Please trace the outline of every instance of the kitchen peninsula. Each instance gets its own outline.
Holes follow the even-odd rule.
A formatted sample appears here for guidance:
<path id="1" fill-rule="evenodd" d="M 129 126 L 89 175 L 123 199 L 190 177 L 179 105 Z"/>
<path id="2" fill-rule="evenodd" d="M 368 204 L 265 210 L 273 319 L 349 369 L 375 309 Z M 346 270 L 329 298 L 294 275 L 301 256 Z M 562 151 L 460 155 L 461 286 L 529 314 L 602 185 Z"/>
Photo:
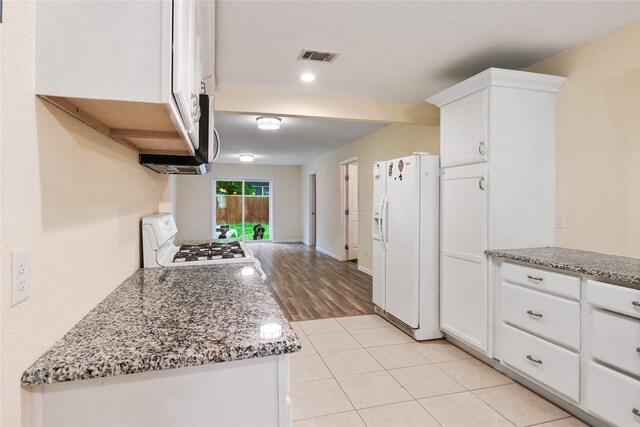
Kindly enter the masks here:
<path id="1" fill-rule="evenodd" d="M 23 374 L 22 385 L 33 396 L 32 421 L 36 425 L 290 425 L 288 355 L 301 349 L 298 338 L 252 264 L 226 264 L 188 267 L 139 269 L 87 315 L 29 368 Z"/>

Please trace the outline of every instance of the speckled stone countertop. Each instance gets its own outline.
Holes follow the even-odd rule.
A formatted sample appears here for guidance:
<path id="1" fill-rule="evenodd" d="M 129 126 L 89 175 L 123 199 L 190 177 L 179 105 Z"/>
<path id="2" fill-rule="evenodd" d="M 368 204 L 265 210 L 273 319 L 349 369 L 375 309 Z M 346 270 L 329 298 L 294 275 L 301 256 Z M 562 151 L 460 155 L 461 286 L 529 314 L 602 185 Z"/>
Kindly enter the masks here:
<path id="1" fill-rule="evenodd" d="M 634 288 L 640 289 L 640 258 L 635 258 L 555 247 L 547 247 L 543 248 L 509 249 L 486 250 L 485 254 L 512 260 L 590 275 L 624 284 Z"/>
<path id="2" fill-rule="evenodd" d="M 291 353 L 300 350 L 300 342 L 269 290 L 257 273 L 242 275 L 242 268 L 252 264 L 223 264 L 202 266 L 142 269 L 138 270 L 89 313 L 30 367 L 23 374 L 21 382 L 25 386 L 130 374 Z M 281 329 L 278 337 L 278 325 Z"/>

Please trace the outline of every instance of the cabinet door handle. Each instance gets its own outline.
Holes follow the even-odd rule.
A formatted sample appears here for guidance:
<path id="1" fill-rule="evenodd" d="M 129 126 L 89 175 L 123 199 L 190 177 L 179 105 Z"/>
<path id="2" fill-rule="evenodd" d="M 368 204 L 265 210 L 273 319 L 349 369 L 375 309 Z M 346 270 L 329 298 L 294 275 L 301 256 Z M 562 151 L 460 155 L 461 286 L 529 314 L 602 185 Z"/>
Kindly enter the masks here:
<path id="1" fill-rule="evenodd" d="M 541 313 L 535 312 L 531 310 L 527 310 L 527 312 L 526 313 L 531 316 L 538 317 L 536 318 L 541 318 L 544 316 Z"/>
<path id="2" fill-rule="evenodd" d="M 632 303 L 631 304 L 636 307 L 640 307 L 640 302 L 638 301 L 632 301 Z"/>
<path id="3" fill-rule="evenodd" d="M 526 275 L 528 279 L 537 281 L 542 282 L 543 280 L 543 278 L 539 276 Z"/>
<path id="4" fill-rule="evenodd" d="M 636 350 L 636 352 L 640 354 L 640 347 L 637 347 Z"/>
<path id="5" fill-rule="evenodd" d="M 640 418 L 640 410 L 636 409 L 638 408 L 634 408 L 633 407 L 632 412 L 635 416 L 639 416 Z"/>
<path id="6" fill-rule="evenodd" d="M 537 364 L 542 364 L 542 361 L 538 359 L 533 358 L 531 355 L 527 355 L 526 357 L 528 360 Z"/>
<path id="7" fill-rule="evenodd" d="M 486 187 L 485 180 L 484 176 L 479 179 L 479 188 L 484 191 Z"/>
<path id="8" fill-rule="evenodd" d="M 486 153 L 486 145 L 485 141 L 480 141 L 478 145 L 478 150 L 480 155 L 485 155 Z"/>

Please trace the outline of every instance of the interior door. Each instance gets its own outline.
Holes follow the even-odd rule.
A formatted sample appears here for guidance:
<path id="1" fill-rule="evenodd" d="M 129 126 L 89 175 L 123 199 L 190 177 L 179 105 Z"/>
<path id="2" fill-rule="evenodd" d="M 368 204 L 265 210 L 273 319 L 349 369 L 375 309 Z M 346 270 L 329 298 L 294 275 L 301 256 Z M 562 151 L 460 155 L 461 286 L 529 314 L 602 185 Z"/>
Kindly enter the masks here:
<path id="1" fill-rule="evenodd" d="M 353 260 L 358 258 L 358 177 L 358 167 L 356 163 L 347 165 L 348 183 L 347 182 L 348 192 L 348 198 L 347 202 L 348 208 L 348 216 L 347 220 L 348 224 L 348 260 Z"/>
<path id="2" fill-rule="evenodd" d="M 387 241 L 386 264 L 386 310 L 393 315 L 411 327 L 415 328 L 419 327 L 419 264 L 420 258 L 419 249 L 419 213 L 420 167 L 417 156 L 411 156 L 387 162 L 387 201 L 384 208 L 386 230 L 384 234 Z"/>
<path id="3" fill-rule="evenodd" d="M 199 146 L 197 122 L 199 118 L 199 109 L 198 96 L 200 90 L 196 88 L 200 82 L 195 80 L 196 71 L 196 64 L 200 56 L 195 54 L 198 47 L 195 20 L 195 0 L 173 0 L 173 43 L 172 66 L 172 92 L 183 122 L 195 148 Z"/>
<path id="4" fill-rule="evenodd" d="M 310 174 L 309 177 L 309 246 L 316 246 L 316 174 Z"/>
<path id="5" fill-rule="evenodd" d="M 487 262 L 484 254 L 487 244 L 487 178 L 486 169 L 475 166 L 465 166 L 445 169 L 442 177 L 441 200 L 441 322 L 444 331 L 487 353 L 488 335 L 488 305 Z"/>

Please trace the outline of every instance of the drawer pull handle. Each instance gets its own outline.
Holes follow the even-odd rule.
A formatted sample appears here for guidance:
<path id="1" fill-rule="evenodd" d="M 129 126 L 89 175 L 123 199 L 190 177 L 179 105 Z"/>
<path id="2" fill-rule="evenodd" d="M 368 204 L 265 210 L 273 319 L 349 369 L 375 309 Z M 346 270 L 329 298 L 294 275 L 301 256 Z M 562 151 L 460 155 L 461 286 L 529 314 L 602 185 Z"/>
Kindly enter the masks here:
<path id="1" fill-rule="evenodd" d="M 640 410 L 636 409 L 638 408 L 634 408 L 633 407 L 632 412 L 635 416 L 640 416 Z"/>
<path id="2" fill-rule="evenodd" d="M 640 302 L 638 301 L 632 301 L 632 305 L 636 307 L 640 307 Z"/>
<path id="3" fill-rule="evenodd" d="M 537 364 L 542 364 L 542 361 L 538 359 L 533 358 L 531 355 L 527 355 L 526 357 L 528 360 Z"/>
<path id="4" fill-rule="evenodd" d="M 527 275 L 527 277 L 528 279 L 542 282 L 543 280 L 543 278 L 538 276 Z"/>
<path id="5" fill-rule="evenodd" d="M 528 309 L 526 313 L 531 316 L 538 317 L 536 318 L 541 318 L 544 316 L 540 313 L 538 313 Z"/>

